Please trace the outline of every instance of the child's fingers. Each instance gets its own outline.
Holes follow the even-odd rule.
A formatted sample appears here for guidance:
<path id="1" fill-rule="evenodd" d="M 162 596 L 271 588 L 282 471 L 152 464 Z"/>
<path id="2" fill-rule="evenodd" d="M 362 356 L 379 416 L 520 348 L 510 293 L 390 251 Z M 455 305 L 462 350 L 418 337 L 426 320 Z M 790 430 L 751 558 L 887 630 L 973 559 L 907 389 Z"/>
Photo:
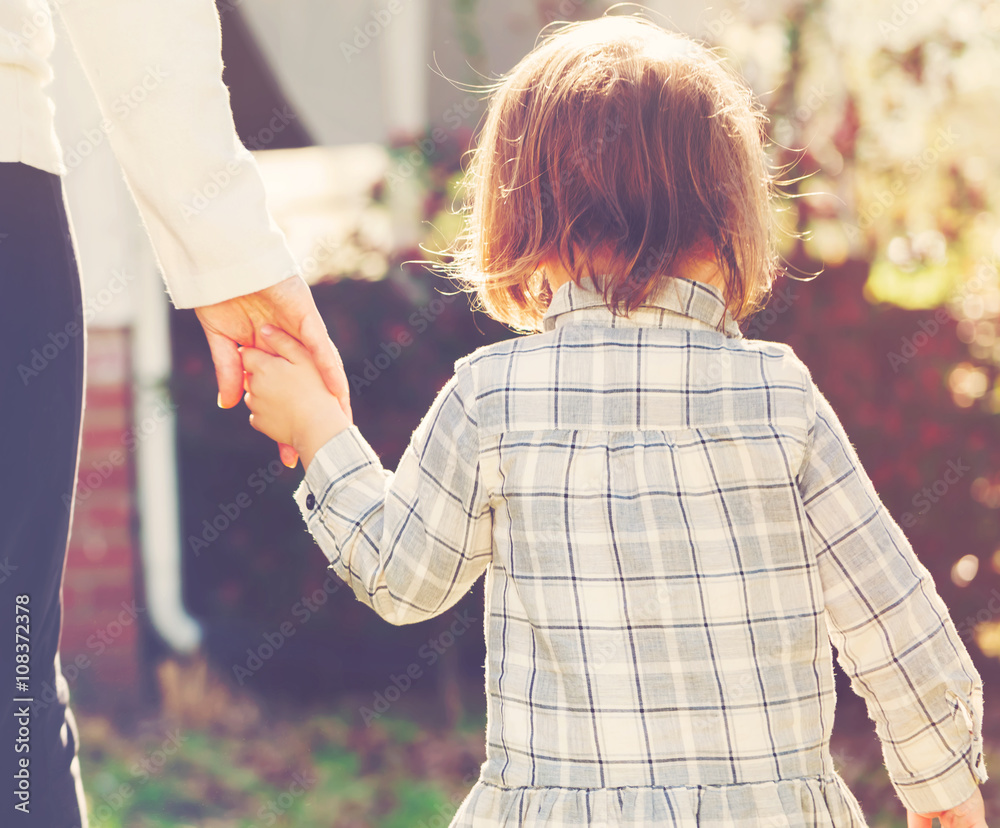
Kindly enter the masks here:
<path id="1" fill-rule="evenodd" d="M 259 425 L 262 412 L 259 406 L 259 399 L 249 390 L 244 395 L 243 400 L 247 408 L 250 412 L 250 418 L 251 424 L 256 428 L 255 422 Z M 253 419 L 256 414 L 256 421 Z"/>
<path id="2" fill-rule="evenodd" d="M 299 341 L 283 330 L 272 325 L 264 325 L 260 331 L 266 342 L 274 351 L 278 355 L 290 362 L 296 363 L 311 359 L 308 351 Z"/>
<path id="3" fill-rule="evenodd" d="M 243 346 L 239 349 L 243 364 L 243 369 L 246 373 L 251 374 L 259 371 L 271 361 L 278 358 L 259 349 L 248 346 Z"/>
<path id="4" fill-rule="evenodd" d="M 282 463 L 288 468 L 296 468 L 299 458 L 298 453 L 293 446 L 278 442 L 279 452 L 279 457 Z"/>
<path id="5" fill-rule="evenodd" d="M 249 392 L 244 395 L 244 401 L 251 412 L 248 419 L 249 424 L 256 430 L 266 434 L 266 419 L 260 410 L 258 410 L 256 404 L 257 400 Z"/>

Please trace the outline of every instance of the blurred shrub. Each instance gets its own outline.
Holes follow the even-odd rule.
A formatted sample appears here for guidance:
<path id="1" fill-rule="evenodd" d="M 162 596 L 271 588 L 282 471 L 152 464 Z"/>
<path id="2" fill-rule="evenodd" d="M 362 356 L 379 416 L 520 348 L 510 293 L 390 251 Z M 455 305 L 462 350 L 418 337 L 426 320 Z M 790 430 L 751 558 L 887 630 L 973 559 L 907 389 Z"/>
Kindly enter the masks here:
<path id="1" fill-rule="evenodd" d="M 437 619 L 404 628 L 391 627 L 358 601 L 338 578 L 326 570 L 326 559 L 311 540 L 291 496 L 302 477 L 301 465 L 293 471 L 279 465 L 275 445 L 248 425 L 245 405 L 227 412 L 217 408 L 214 371 L 204 337 L 192 312 L 172 314 L 175 368 L 172 391 L 178 404 L 185 596 L 192 613 L 206 623 L 208 650 L 218 666 L 240 685 L 264 693 L 292 692 L 299 698 L 317 698 L 342 689 L 385 690 L 394 675 L 415 663 L 422 674 L 415 684 L 434 693 L 458 661 L 483 680 L 482 581 L 454 609 Z M 453 294 L 450 283 L 415 265 L 398 266 L 381 282 L 344 280 L 314 287 L 315 300 L 342 355 L 352 385 L 353 417 L 388 468 L 394 468 L 419 420 L 452 372 L 454 361 L 480 345 L 508 335 L 504 328 L 471 311 L 466 296 Z M 453 622 L 455 612 L 471 617 L 472 625 L 440 659 L 431 658 L 437 636 Z"/>

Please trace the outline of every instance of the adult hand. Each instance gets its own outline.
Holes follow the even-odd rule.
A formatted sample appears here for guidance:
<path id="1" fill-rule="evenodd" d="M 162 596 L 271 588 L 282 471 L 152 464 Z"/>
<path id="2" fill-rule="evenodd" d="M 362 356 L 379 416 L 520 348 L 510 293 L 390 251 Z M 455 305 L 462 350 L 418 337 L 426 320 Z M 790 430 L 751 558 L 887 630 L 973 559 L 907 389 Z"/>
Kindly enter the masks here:
<path id="1" fill-rule="evenodd" d="M 238 346 L 247 345 L 274 353 L 260 331 L 265 324 L 271 324 L 286 331 L 305 346 L 315 363 L 326 386 L 337 399 L 347 416 L 351 417 L 348 383 L 339 354 L 330 340 L 324 323 L 318 312 L 309 287 L 301 277 L 293 276 L 260 291 L 194 310 L 205 331 L 215 366 L 219 390 L 218 403 L 222 408 L 232 408 L 241 401 L 244 390 L 243 365 Z M 279 444 L 280 459 L 287 467 L 295 467 L 299 457 L 291 446 Z"/>
<path id="2" fill-rule="evenodd" d="M 244 400 L 251 412 L 250 424 L 276 441 L 289 444 L 297 450 L 304 466 L 308 468 L 319 449 L 333 437 L 351 425 L 338 400 L 330 393 L 309 352 L 285 331 L 266 326 L 260 331 L 278 356 L 246 346 L 241 347 L 247 390 Z"/>
<path id="3" fill-rule="evenodd" d="M 944 811 L 919 814 L 907 810 L 907 828 L 931 828 L 933 819 L 938 818 L 940 822 L 941 828 L 986 828 L 984 802 L 978 786 L 972 796 L 964 802 Z"/>

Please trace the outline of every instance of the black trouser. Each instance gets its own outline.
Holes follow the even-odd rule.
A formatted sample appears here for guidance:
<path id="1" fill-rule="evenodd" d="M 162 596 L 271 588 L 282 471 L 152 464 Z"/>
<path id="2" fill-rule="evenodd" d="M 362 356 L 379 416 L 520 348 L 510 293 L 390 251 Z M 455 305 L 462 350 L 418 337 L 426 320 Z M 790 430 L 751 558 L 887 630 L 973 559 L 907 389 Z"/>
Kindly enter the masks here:
<path id="1" fill-rule="evenodd" d="M 59 667 L 58 648 L 61 626 L 61 592 L 76 476 L 83 401 L 85 337 L 81 315 L 81 288 L 59 177 L 20 163 L 0 163 L 0 711 L 0 825 L 7 827 L 78 828 L 87 824 L 77 753 L 78 734 L 69 703 L 69 689 Z"/>

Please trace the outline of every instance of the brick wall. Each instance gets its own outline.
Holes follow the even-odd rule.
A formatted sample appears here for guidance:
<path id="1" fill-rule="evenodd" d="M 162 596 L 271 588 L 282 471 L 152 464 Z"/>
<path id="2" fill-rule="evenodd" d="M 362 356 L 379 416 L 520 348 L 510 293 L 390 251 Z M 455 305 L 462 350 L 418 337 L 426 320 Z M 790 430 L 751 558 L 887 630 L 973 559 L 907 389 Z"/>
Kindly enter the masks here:
<path id="1" fill-rule="evenodd" d="M 75 510 L 63 588 L 64 610 L 60 651 L 63 670 L 74 695 L 118 700 L 138 694 L 138 624 L 144 622 L 143 598 L 135 591 L 139 552 L 133 526 L 134 498 L 134 452 L 130 450 L 131 400 L 129 377 L 129 332 L 124 328 L 88 330 L 87 391 Z"/>

